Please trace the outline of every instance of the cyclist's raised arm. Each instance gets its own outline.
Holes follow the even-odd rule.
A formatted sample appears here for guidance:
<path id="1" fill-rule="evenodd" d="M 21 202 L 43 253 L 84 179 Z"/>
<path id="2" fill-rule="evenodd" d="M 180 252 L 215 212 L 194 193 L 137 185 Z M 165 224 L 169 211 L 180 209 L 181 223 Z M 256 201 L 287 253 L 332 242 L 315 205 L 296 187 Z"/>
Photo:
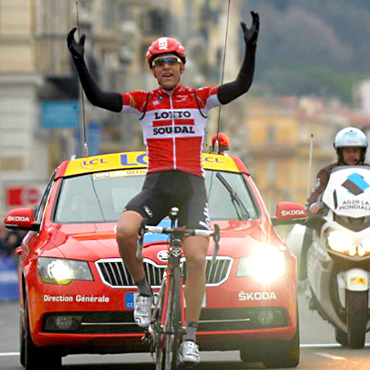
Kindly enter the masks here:
<path id="1" fill-rule="evenodd" d="M 248 91 L 252 83 L 255 64 L 255 57 L 259 27 L 259 17 L 258 13 L 252 12 L 251 13 L 253 21 L 251 28 L 248 29 L 245 23 L 241 21 L 241 26 L 243 31 L 244 39 L 246 46 L 244 60 L 236 80 L 219 86 L 217 94 L 219 100 L 222 104 L 226 104 L 230 102 Z"/>
<path id="2" fill-rule="evenodd" d="M 77 28 L 73 28 L 69 33 L 67 37 L 67 42 L 68 48 L 73 58 L 74 63 L 77 69 L 82 86 L 89 101 L 94 105 L 111 111 L 118 112 L 122 111 L 122 94 L 114 92 L 106 92 L 100 89 L 90 74 L 84 60 L 84 49 L 85 35 L 82 35 L 78 43 L 75 41 L 74 34 Z"/>

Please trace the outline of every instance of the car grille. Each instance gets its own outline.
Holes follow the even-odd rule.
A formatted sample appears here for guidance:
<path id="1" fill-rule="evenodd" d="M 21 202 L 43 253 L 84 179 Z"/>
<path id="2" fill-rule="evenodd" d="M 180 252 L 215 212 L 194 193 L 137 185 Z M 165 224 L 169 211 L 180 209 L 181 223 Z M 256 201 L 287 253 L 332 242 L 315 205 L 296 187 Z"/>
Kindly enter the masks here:
<path id="1" fill-rule="evenodd" d="M 125 334 L 142 333 L 144 329 L 137 326 L 133 319 L 132 311 L 110 312 L 90 312 L 86 311 L 65 313 L 61 312 L 47 313 L 43 318 L 43 332 L 54 333 L 87 334 Z M 269 307 L 261 307 L 259 308 L 240 308 L 218 309 L 202 309 L 198 330 L 199 332 L 210 331 L 220 332 L 229 331 L 261 329 L 285 327 L 288 326 L 288 317 L 285 308 Z M 55 326 L 55 318 L 62 316 L 80 317 L 79 321 L 71 330 L 63 330 Z M 270 311 L 273 315 L 273 319 L 267 326 L 258 318 L 259 314 L 264 311 Z"/>
<path id="2" fill-rule="evenodd" d="M 134 282 L 128 270 L 122 260 L 123 259 L 109 259 L 96 262 L 97 267 L 103 282 L 113 287 L 135 287 Z M 217 257 L 215 264 L 211 265 L 211 259 L 207 258 L 206 265 L 206 282 L 207 286 L 214 286 L 219 285 L 227 279 L 229 275 L 232 263 L 232 259 L 229 257 Z M 144 259 L 144 266 L 145 271 L 149 284 L 154 287 L 160 286 L 166 265 L 156 265 L 152 260 Z M 186 280 L 186 261 L 183 262 L 183 272 Z"/>

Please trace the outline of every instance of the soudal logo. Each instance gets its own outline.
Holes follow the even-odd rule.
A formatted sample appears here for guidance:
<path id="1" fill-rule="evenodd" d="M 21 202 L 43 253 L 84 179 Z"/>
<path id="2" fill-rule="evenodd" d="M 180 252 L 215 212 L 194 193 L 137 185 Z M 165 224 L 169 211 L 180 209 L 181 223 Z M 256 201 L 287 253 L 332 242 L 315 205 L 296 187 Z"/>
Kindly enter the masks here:
<path id="1" fill-rule="evenodd" d="M 7 221 L 24 222 L 30 222 L 29 217 L 19 216 L 8 216 L 6 220 Z"/>
<path id="2" fill-rule="evenodd" d="M 239 301 L 245 301 L 250 300 L 254 301 L 269 300 L 276 300 L 277 298 L 275 293 L 273 292 L 248 292 L 240 291 L 238 295 Z"/>
<path id="3" fill-rule="evenodd" d="M 161 111 L 159 112 L 154 112 L 154 116 L 155 120 L 178 119 L 185 118 L 190 118 L 191 116 L 191 112 L 189 111 Z"/>
<path id="4" fill-rule="evenodd" d="M 195 134 L 194 127 L 192 126 L 177 126 L 173 127 L 172 126 L 168 127 L 157 127 L 153 128 L 153 135 L 157 135 L 170 134 L 174 133 L 177 134 L 184 134 L 182 133 L 191 134 Z"/>
<path id="5" fill-rule="evenodd" d="M 304 210 L 287 210 L 289 211 L 283 210 L 281 213 L 282 216 L 302 216 L 300 215 L 304 216 L 305 214 Z"/>

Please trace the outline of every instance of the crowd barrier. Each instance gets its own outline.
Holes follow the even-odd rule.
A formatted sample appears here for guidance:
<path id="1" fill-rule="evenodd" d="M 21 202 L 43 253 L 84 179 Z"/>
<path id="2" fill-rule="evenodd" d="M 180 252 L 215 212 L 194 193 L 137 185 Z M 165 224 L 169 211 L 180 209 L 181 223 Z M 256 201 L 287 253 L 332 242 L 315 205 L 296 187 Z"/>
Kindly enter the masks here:
<path id="1" fill-rule="evenodd" d="M 18 272 L 17 274 L 17 261 L 11 257 L 1 256 L 0 259 L 0 301 L 17 300 L 19 299 Z"/>

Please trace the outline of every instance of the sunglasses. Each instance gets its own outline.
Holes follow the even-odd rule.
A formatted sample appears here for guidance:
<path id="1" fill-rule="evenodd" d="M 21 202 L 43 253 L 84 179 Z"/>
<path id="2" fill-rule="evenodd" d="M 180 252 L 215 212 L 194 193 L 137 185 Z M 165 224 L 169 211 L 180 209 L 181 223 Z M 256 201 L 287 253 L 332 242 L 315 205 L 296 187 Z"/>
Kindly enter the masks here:
<path id="1" fill-rule="evenodd" d="M 152 67 L 157 66 L 162 67 L 166 64 L 173 66 L 177 63 L 181 64 L 182 63 L 181 59 L 176 56 L 166 56 L 162 57 L 159 57 L 153 60 L 152 65 Z"/>

